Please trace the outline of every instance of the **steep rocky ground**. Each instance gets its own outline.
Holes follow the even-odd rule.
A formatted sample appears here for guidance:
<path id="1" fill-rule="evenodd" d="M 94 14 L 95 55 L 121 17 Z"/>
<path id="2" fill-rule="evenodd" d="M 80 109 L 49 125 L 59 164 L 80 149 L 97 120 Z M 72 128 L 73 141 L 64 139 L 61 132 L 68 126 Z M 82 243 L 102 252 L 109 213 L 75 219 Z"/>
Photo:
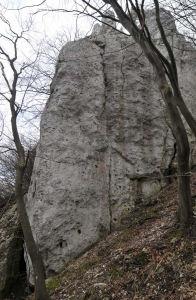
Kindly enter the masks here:
<path id="1" fill-rule="evenodd" d="M 174 299 L 178 300 L 185 299 L 196 299 L 196 222 L 194 221 L 190 228 L 183 230 L 176 223 L 176 212 L 178 200 L 177 187 L 176 181 L 161 190 L 150 202 L 141 204 L 127 217 L 123 220 L 120 228 L 101 241 L 82 256 L 70 264 L 57 276 L 47 280 L 47 285 L 51 295 L 52 300 L 108 300 L 113 299 L 117 300 L 138 299 L 144 300 L 149 299 L 155 299 L 159 300 Z M 193 200 L 196 196 L 196 173 L 191 176 Z M 5 300 L 18 299 L 29 299 L 27 298 L 12 295 Z"/>

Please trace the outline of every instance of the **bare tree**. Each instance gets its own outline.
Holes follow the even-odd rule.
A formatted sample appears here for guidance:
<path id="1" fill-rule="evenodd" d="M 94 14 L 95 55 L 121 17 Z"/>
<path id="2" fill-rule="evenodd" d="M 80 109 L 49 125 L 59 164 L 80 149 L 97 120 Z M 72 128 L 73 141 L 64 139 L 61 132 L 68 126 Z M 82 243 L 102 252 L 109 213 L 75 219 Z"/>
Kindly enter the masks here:
<path id="1" fill-rule="evenodd" d="M 5 101 L 9 104 L 11 120 L 11 129 L 13 137 L 16 162 L 15 181 L 14 189 L 20 223 L 22 228 L 26 244 L 26 246 L 32 262 L 34 272 L 36 287 L 36 300 L 46 300 L 50 298 L 46 289 L 43 262 L 37 246 L 33 236 L 26 209 L 24 199 L 24 183 L 25 171 L 26 171 L 29 158 L 29 152 L 25 155 L 24 145 L 23 145 L 21 136 L 18 129 L 18 119 L 21 112 L 29 106 L 29 101 L 25 101 L 31 85 L 31 81 L 33 80 L 33 73 L 34 69 L 31 68 L 37 59 L 38 55 L 31 60 L 20 52 L 21 48 L 21 41 L 26 41 L 28 46 L 30 45 L 29 40 L 29 34 L 32 24 L 32 17 L 25 24 L 21 24 L 20 28 L 18 31 L 12 27 L 8 19 L 5 18 L 5 15 L 0 14 L 0 19 L 3 30 L 0 34 L 0 64 L 2 80 L 4 80 L 5 86 L 1 86 L 0 96 L 1 101 Z M 29 70 L 30 75 L 28 78 L 28 83 L 24 82 L 24 78 L 22 75 Z M 33 103 L 31 99 L 31 108 Z"/>
<path id="2" fill-rule="evenodd" d="M 167 4 L 174 17 L 177 22 L 179 29 L 188 40 L 189 41 L 195 46 L 196 46 L 196 10 L 195 1 L 191 0 L 170 0 L 166 2 L 168 3 Z"/>
<path id="3" fill-rule="evenodd" d="M 0 197 L 0 204 L 5 205 L 11 198 L 16 199 L 20 222 L 22 227 L 27 249 L 33 265 L 36 288 L 36 300 L 50 299 L 45 287 L 43 264 L 31 230 L 23 198 L 28 189 L 31 175 L 33 161 L 35 157 L 35 151 L 34 147 L 38 138 L 39 123 L 39 119 L 47 98 L 50 93 L 50 83 L 54 73 L 57 58 L 60 50 L 65 43 L 72 39 L 77 39 L 81 36 L 81 32 L 77 29 L 74 33 L 62 28 L 58 34 L 49 37 L 42 33 L 40 36 L 34 27 L 34 20 L 35 14 L 28 14 L 29 18 L 25 22 L 21 15 L 21 10 L 28 8 L 22 7 L 10 10 L 0 4 L 0 21 L 1 25 L 0 34 L 0 68 L 1 72 L 0 93 L 0 103 L 3 108 L 0 121 L 2 121 L 2 129 L 0 133 L 0 176 L 1 180 L 0 185 L 1 190 Z M 6 13 L 14 10 L 17 16 L 17 22 L 12 23 L 8 17 L 6 19 Z M 11 118 L 11 130 L 7 123 L 8 117 Z M 31 144 L 33 133 L 36 137 Z M 33 128 L 28 135 L 29 127 Z M 30 8 L 35 8 L 35 5 Z"/>
<path id="4" fill-rule="evenodd" d="M 0 179 L 1 177 L 0 186 L 0 199 L 5 199 L 9 200 L 9 198 L 14 199 L 16 198 L 14 197 L 15 191 L 15 183 L 16 173 L 17 161 L 18 155 L 17 157 L 17 152 L 13 144 L 11 145 L 4 145 L 2 151 L 0 151 Z M 25 150 L 25 154 L 26 156 L 29 150 L 29 156 L 23 180 L 23 194 L 27 194 L 30 183 L 33 166 L 36 153 L 36 144 L 34 143 L 30 143 L 30 140 L 26 141 L 23 138 L 23 145 Z M 6 205 L 6 200 L 5 203 Z"/>

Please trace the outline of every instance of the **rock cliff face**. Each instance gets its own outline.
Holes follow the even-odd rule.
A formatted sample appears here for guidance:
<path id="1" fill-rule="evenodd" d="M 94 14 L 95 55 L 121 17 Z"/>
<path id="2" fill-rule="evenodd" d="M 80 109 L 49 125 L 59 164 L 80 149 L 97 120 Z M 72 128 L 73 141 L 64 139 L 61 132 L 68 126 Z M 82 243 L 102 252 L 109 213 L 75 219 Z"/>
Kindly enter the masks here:
<path id="1" fill-rule="evenodd" d="M 51 95 L 47 103 L 41 119 L 41 134 L 31 184 L 28 195 L 27 208 L 34 235 L 43 256 L 47 276 L 55 274 L 69 261 L 81 253 L 110 231 L 115 226 L 120 222 L 120 218 L 131 210 L 137 201 L 141 201 L 156 193 L 164 184 L 165 179 L 160 179 L 169 172 L 175 155 L 175 143 L 170 128 L 161 96 L 157 88 L 152 68 L 133 39 L 115 31 L 105 25 L 101 27 L 97 24 L 92 35 L 78 41 L 67 43 L 62 49 L 59 55 L 56 71 L 51 87 Z M 189 102 L 189 106 L 195 108 L 193 104 L 195 92 L 195 74 L 191 67 L 189 60 L 192 55 L 183 50 L 186 44 L 183 38 L 183 46 L 178 50 L 180 77 L 183 92 Z M 193 154 L 192 159 L 194 164 L 195 159 Z"/>

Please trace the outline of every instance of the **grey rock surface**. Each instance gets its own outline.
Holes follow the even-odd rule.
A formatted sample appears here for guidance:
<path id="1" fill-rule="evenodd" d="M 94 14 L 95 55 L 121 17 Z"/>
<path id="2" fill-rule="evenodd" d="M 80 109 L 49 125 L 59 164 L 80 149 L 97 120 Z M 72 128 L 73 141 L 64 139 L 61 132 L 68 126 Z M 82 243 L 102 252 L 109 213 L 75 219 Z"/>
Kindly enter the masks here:
<path id="1" fill-rule="evenodd" d="M 97 26 L 92 35 L 78 41 L 67 43 L 60 52 L 54 78 L 51 85 L 51 93 L 41 119 L 41 134 L 36 156 L 31 184 L 28 195 L 27 209 L 34 235 L 42 254 L 47 276 L 56 274 L 69 261 L 80 254 L 108 233 L 119 224 L 121 218 L 129 212 L 138 201 L 142 201 L 155 194 L 166 183 L 162 176 L 167 174 L 175 154 L 175 142 L 172 135 L 162 99 L 160 94 L 156 87 L 156 79 L 149 63 L 131 37 L 127 37 L 105 26 L 101 28 Z M 179 54 L 180 85 L 196 117 L 194 99 L 196 93 L 194 68 L 190 71 L 190 54 Z M 193 154 L 192 165 L 196 161 Z M 192 150 L 195 153 L 194 146 Z"/>

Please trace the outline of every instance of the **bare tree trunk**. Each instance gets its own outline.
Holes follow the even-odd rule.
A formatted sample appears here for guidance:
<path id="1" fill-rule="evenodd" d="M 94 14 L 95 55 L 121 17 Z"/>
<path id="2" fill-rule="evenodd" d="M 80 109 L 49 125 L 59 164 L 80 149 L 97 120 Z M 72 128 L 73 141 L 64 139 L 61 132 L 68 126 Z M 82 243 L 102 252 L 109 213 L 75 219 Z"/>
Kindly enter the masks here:
<path id="1" fill-rule="evenodd" d="M 195 137 L 196 137 L 196 124 L 195 120 L 187 107 L 181 95 L 179 98 L 179 100 L 177 100 L 177 105 L 179 108 L 182 114 L 190 128 Z"/>
<path id="2" fill-rule="evenodd" d="M 5 26 L 5 34 L 0 34 L 1 41 L 3 42 L 3 47 L 0 43 L 0 64 L 1 74 L 5 85 L 0 92 L 0 96 L 5 100 L 7 100 L 10 106 L 12 132 L 17 155 L 17 164 L 15 184 L 16 204 L 17 202 L 18 213 L 26 244 L 27 249 L 32 262 L 36 286 L 36 292 L 35 300 L 49 300 L 50 298 L 46 289 L 43 262 L 40 253 L 34 239 L 24 201 L 23 196 L 24 173 L 27 165 L 28 157 L 25 160 L 25 155 L 24 148 L 19 135 L 17 124 L 17 116 L 22 110 L 24 105 L 24 101 L 28 94 L 28 91 L 32 92 L 33 86 L 30 82 L 32 81 L 33 72 L 26 72 L 30 74 L 26 80 L 25 75 L 21 76 L 22 72 L 24 74 L 26 68 L 30 68 L 35 69 L 36 61 L 39 55 L 30 62 L 30 59 L 26 57 L 25 62 L 19 60 L 18 53 L 20 46 L 18 49 L 18 43 L 20 44 L 22 40 L 28 41 L 26 42 L 33 47 L 27 37 L 29 36 L 30 29 L 32 25 L 32 17 L 23 24 L 22 22 L 17 23 L 19 26 L 17 30 L 11 26 L 10 21 L 4 17 L 1 10 L 0 17 L 2 22 Z M 26 109 L 29 105 L 24 107 Z M 8 47 L 9 51 L 6 51 Z M 7 68 L 8 64 L 10 68 Z M 27 82 L 29 83 L 22 83 Z"/>
<path id="3" fill-rule="evenodd" d="M 23 232 L 25 241 L 26 243 L 27 250 L 31 259 L 33 267 L 35 280 L 36 284 L 36 300 L 48 300 L 50 299 L 45 285 L 44 270 L 42 259 L 34 239 L 30 225 L 29 220 L 26 209 L 24 199 L 23 201 L 23 196 L 22 185 L 25 168 L 26 167 L 21 167 L 19 165 L 16 174 L 15 191 L 16 189 L 16 200 L 19 217 L 19 218 Z"/>
<path id="4" fill-rule="evenodd" d="M 189 162 L 190 150 L 188 138 L 187 133 L 181 118 L 177 105 L 179 102 L 183 105 L 183 98 L 177 101 L 173 94 L 172 90 L 167 81 L 165 73 L 161 62 L 154 54 L 148 44 L 145 40 L 140 39 L 139 42 L 136 40 L 139 43 L 145 54 L 151 63 L 155 71 L 157 83 L 163 99 L 165 103 L 168 114 L 170 118 L 172 127 L 172 131 L 176 140 L 177 148 L 178 179 L 179 206 L 178 213 L 178 221 L 183 225 L 188 225 L 192 220 L 193 212 L 193 208 L 191 195 L 190 184 L 190 167 Z M 186 105 L 182 109 L 186 114 Z"/>
<path id="5" fill-rule="evenodd" d="M 184 225 L 188 225 L 191 223 L 193 215 L 193 208 L 191 195 L 190 184 L 190 168 L 189 161 L 190 149 L 187 134 L 178 109 L 174 103 L 173 95 L 170 88 L 166 88 L 168 89 L 164 93 L 162 90 L 162 93 L 172 125 L 173 133 L 176 139 L 177 149 L 177 154 L 178 176 L 178 188 L 179 198 L 178 215 L 178 219 L 180 223 Z"/>
<path id="6" fill-rule="evenodd" d="M 178 215 L 178 219 L 181 224 L 186 226 L 192 221 L 193 213 L 193 208 L 191 195 L 190 184 L 190 167 L 189 163 L 190 149 L 187 133 L 181 117 L 177 106 L 177 102 L 173 94 L 172 90 L 167 81 L 164 71 L 160 62 L 156 57 L 152 60 L 152 55 L 149 48 L 143 44 L 142 46 L 145 51 L 146 56 L 150 58 L 155 71 L 157 83 L 163 99 L 165 103 L 167 111 L 171 121 L 172 131 L 176 140 L 177 148 L 177 154 L 178 176 L 178 186 L 179 200 Z"/>
<path id="7" fill-rule="evenodd" d="M 21 142 L 18 132 L 17 123 L 17 112 L 15 108 L 15 96 L 14 92 L 10 102 L 10 109 L 12 114 L 11 123 L 12 127 L 12 131 L 17 152 L 18 156 L 18 164 L 16 172 L 15 188 L 17 208 L 18 212 L 19 218 L 23 232 L 26 245 L 33 267 L 34 275 L 36 286 L 36 300 L 49 300 L 50 298 L 48 293 L 46 289 L 44 273 L 44 268 L 42 258 L 35 242 L 28 217 L 24 200 L 23 195 L 23 189 L 22 189 L 24 174 L 26 167 L 28 157 L 25 161 L 25 156 L 24 149 Z"/>

